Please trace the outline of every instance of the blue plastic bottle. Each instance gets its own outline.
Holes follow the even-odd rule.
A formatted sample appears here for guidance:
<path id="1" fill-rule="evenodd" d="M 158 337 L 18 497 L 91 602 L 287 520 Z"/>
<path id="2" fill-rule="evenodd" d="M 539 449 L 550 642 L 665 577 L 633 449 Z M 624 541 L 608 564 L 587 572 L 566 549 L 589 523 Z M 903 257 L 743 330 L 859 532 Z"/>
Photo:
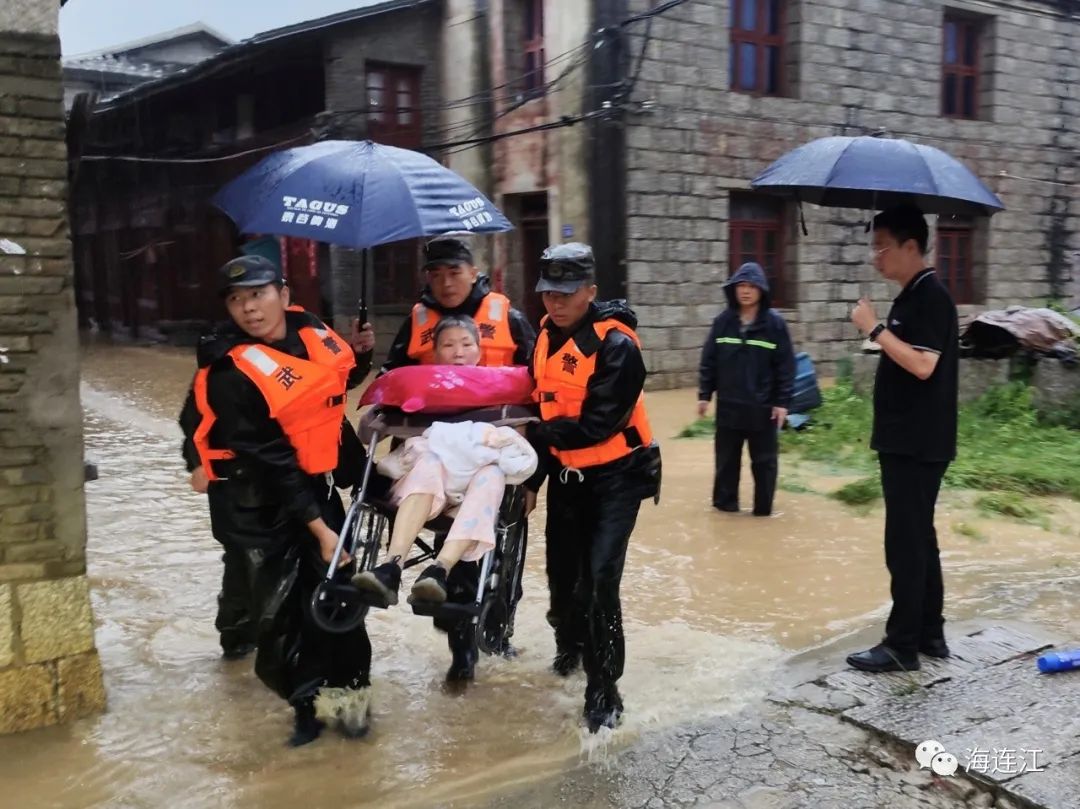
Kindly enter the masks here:
<path id="1" fill-rule="evenodd" d="M 1039 671 L 1045 673 L 1054 673 L 1080 669 L 1080 648 L 1070 651 L 1048 652 L 1040 656 L 1037 660 Z"/>

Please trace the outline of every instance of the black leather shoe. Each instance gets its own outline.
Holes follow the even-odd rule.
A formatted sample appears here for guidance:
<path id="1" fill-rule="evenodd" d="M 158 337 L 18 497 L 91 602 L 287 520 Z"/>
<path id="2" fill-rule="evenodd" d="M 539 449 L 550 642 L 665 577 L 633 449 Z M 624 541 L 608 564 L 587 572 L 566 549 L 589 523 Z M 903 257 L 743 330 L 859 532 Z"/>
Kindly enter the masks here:
<path id="1" fill-rule="evenodd" d="M 714 503 L 713 508 L 719 511 L 729 513 L 737 513 L 741 510 L 737 504 L 718 504 Z"/>
<path id="2" fill-rule="evenodd" d="M 927 656 L 942 659 L 950 657 L 950 650 L 944 638 L 925 640 L 920 643 L 919 652 Z"/>
<path id="3" fill-rule="evenodd" d="M 850 655 L 845 659 L 848 665 L 859 670 L 874 673 L 878 673 L 898 671 L 916 671 L 920 669 L 920 664 L 917 656 L 900 656 L 893 650 L 883 644 L 879 644 L 871 649 Z"/>

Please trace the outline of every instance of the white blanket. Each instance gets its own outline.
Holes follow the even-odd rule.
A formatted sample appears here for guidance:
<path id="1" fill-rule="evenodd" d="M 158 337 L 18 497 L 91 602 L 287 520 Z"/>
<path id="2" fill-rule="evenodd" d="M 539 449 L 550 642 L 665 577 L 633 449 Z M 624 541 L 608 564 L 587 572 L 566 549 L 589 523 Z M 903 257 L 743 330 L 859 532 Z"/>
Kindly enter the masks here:
<path id="1" fill-rule="evenodd" d="M 446 493 L 449 503 L 460 503 L 474 475 L 484 466 L 495 465 L 505 474 L 507 485 L 520 485 L 535 472 L 538 462 L 536 453 L 526 439 L 511 427 L 497 427 L 484 423 L 467 421 L 456 423 L 435 422 L 419 437 L 408 439 L 405 443 L 378 463 L 379 471 L 395 480 L 403 478 L 412 468 L 422 454 L 429 452 L 437 456 L 446 471 Z"/>

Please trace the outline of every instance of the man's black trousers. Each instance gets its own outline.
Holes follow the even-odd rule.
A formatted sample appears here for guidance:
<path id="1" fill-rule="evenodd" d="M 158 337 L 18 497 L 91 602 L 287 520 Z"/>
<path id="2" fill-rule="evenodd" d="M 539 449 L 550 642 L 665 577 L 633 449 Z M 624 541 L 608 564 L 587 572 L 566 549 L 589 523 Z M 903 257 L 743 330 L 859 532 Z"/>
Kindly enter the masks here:
<path id="1" fill-rule="evenodd" d="M 580 483 L 574 471 L 570 471 L 564 483 L 555 474 L 549 479 L 547 495 L 546 564 L 550 596 L 549 622 L 554 628 L 557 647 L 561 651 L 581 651 L 585 670 L 592 691 L 612 688 L 623 673 L 625 650 L 619 590 L 628 543 L 640 508 L 640 493 L 612 491 L 606 487 L 603 493 L 597 492 L 588 479 Z"/>
<path id="2" fill-rule="evenodd" d="M 256 642 L 256 620 L 252 613 L 252 587 L 253 571 L 246 552 L 243 547 L 231 542 L 222 542 L 223 550 L 222 560 L 224 564 L 221 588 L 218 597 L 218 607 L 215 626 L 219 633 L 221 647 L 225 653 L 238 652 Z"/>
<path id="3" fill-rule="evenodd" d="M 892 610 L 887 621 L 885 643 L 901 655 L 915 655 L 921 642 L 943 638 L 943 581 L 934 518 L 937 497 L 948 462 L 923 462 L 909 456 L 881 453 L 879 458 L 885 507 L 885 556 L 891 579 Z"/>
<path id="4" fill-rule="evenodd" d="M 744 441 L 748 444 L 754 485 L 753 514 L 764 516 L 771 514 L 775 493 L 778 471 L 778 433 L 775 426 L 757 430 L 731 429 L 718 425 L 715 435 L 715 473 L 713 493 L 713 507 L 726 511 L 737 511 L 742 450 Z"/>

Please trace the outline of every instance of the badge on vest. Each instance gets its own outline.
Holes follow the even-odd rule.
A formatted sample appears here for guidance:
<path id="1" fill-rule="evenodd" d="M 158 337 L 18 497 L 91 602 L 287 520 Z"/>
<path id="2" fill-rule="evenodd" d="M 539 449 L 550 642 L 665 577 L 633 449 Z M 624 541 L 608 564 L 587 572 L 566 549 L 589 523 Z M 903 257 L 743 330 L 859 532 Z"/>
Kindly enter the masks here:
<path id="1" fill-rule="evenodd" d="M 565 374 L 575 375 L 578 364 L 578 359 L 569 353 L 564 353 L 562 357 L 562 369 Z"/>
<path id="2" fill-rule="evenodd" d="M 297 381 L 301 381 L 303 377 L 295 372 L 291 366 L 281 366 L 273 377 L 285 390 L 289 390 Z"/>
<path id="3" fill-rule="evenodd" d="M 481 338 L 492 339 L 495 337 L 496 331 L 496 326 L 492 323 L 479 323 L 478 328 Z"/>

